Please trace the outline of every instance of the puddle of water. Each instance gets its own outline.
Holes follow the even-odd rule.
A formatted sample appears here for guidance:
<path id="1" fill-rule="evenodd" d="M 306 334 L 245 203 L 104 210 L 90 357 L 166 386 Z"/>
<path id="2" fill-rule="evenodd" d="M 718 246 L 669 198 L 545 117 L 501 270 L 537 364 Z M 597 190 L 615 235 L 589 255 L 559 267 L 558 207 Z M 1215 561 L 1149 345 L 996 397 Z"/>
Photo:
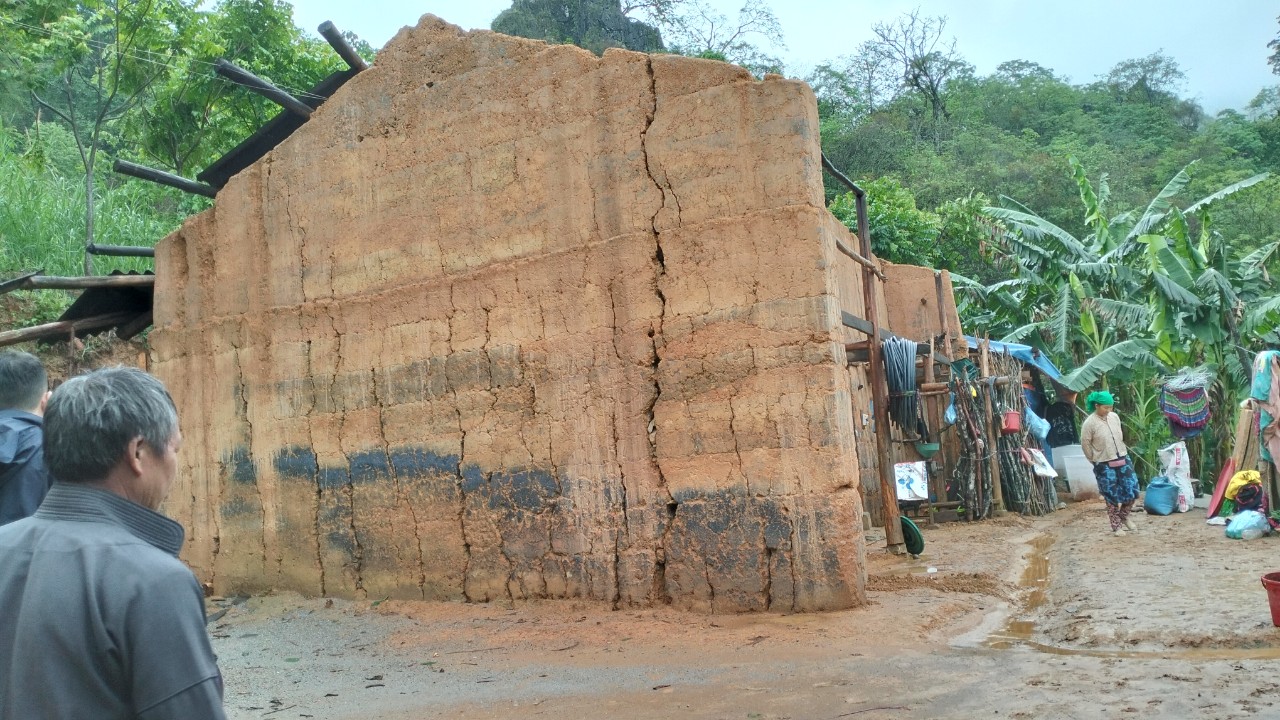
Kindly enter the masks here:
<path id="1" fill-rule="evenodd" d="M 1194 660 L 1255 660 L 1280 658 L 1280 647 L 1254 648 L 1190 648 L 1161 651 L 1128 651 L 1058 647 L 1031 640 L 1035 630 L 1035 621 L 1014 615 L 996 632 L 989 636 L 983 645 L 991 649 L 1006 650 L 1020 645 L 1043 653 L 1064 656 L 1084 656 L 1104 658 L 1165 659 Z M 1050 565 L 1048 555 L 1054 540 L 1051 535 L 1042 535 L 1031 541 L 1032 552 L 1027 565 L 1019 581 L 1019 587 L 1030 589 L 1022 613 L 1036 610 L 1046 605 Z"/>

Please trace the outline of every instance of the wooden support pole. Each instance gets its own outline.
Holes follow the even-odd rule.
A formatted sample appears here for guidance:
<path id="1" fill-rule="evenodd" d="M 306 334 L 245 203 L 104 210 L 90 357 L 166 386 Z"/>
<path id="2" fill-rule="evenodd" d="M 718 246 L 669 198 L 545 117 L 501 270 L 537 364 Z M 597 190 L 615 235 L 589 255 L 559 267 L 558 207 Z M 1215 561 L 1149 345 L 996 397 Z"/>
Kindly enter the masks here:
<path id="1" fill-rule="evenodd" d="M 895 554 L 904 554 L 905 548 L 897 499 L 887 407 L 887 385 L 883 367 L 881 327 L 879 323 L 875 289 L 873 279 L 885 279 L 882 273 L 874 272 L 875 266 L 870 262 L 871 250 L 865 192 L 834 167 L 823 153 L 821 159 L 822 166 L 855 194 L 857 218 L 857 235 L 859 239 L 861 257 L 869 261 L 863 265 L 863 296 L 870 334 L 868 381 L 872 389 L 876 429 L 877 463 L 881 489 L 887 550 Z"/>
<path id="2" fill-rule="evenodd" d="M 988 386 L 984 393 L 984 410 L 988 433 L 987 438 L 990 468 L 993 486 L 992 491 L 993 513 L 998 516 L 1005 513 L 1002 491 L 1002 487 L 999 461 L 998 442 L 1000 431 L 994 424 L 993 402 L 991 397 L 994 386 L 988 379 L 989 369 L 989 339 L 985 338 L 980 342 L 980 361 L 981 381 Z"/>
<path id="3" fill-rule="evenodd" d="M 318 27 L 318 31 L 321 35 L 347 64 L 350 68 L 359 72 L 368 68 L 368 64 L 348 43 L 331 21 L 325 21 Z"/>
<path id="4" fill-rule="evenodd" d="M 29 341 L 61 337 L 72 338 L 78 332 L 101 329 L 136 319 L 138 312 L 120 312 L 68 321 L 61 321 L 15 330 L 0 332 L 0 347 Z"/>
<path id="5" fill-rule="evenodd" d="M 215 61 L 214 68 L 216 73 L 236 83 L 240 84 L 280 105 L 289 111 L 304 118 L 309 118 L 312 112 L 312 108 L 269 82 L 221 58 Z"/>
<path id="6" fill-rule="evenodd" d="M 896 492 L 896 483 L 893 453 L 889 435 L 891 431 L 888 414 L 888 398 L 887 383 L 883 366 L 882 343 L 875 289 L 875 275 L 864 265 L 863 276 L 863 295 L 865 310 L 871 325 L 868 380 L 872 390 L 876 428 L 875 433 L 878 460 L 877 464 L 883 508 L 883 517 L 886 536 L 886 548 L 893 554 L 905 554 L 905 547 Z M 858 234 L 864 255 L 870 255 L 870 242 L 867 218 L 865 193 L 856 196 Z"/>
<path id="7" fill-rule="evenodd" d="M 943 382 L 929 383 L 925 382 L 919 388 L 919 393 L 937 394 L 949 391 L 949 384 Z M 993 380 L 997 387 L 1002 387 L 1008 384 L 1012 378 L 1004 377 L 997 377 Z"/>
<path id="8" fill-rule="evenodd" d="M 186 192 L 212 198 L 216 197 L 217 190 L 211 186 L 184 178 L 174 174 L 122 160 L 116 159 L 113 164 L 113 170 L 118 173 L 150 181 L 182 190 Z"/>
<path id="9" fill-rule="evenodd" d="M 941 443 L 941 434 L 938 430 L 941 424 L 937 415 L 937 402 L 931 397 L 927 398 L 918 394 L 917 399 L 925 416 L 928 420 L 928 425 L 938 434 L 934 437 Z M 927 347 L 927 355 L 924 361 L 924 384 L 933 384 L 935 378 L 934 363 L 931 358 L 935 341 L 931 338 Z M 943 497 L 934 481 L 933 472 L 928 472 L 927 477 L 927 486 L 932 497 Z M 928 521 L 929 526 L 934 524 L 934 512 L 929 512 Z M 927 498 L 924 505 L 928 508 L 932 508 L 933 504 Z M 930 461 L 926 461 L 926 468 L 931 469 L 935 465 Z M 922 437 L 922 442 L 930 442 L 930 437 Z"/>
<path id="10" fill-rule="evenodd" d="M 155 251 L 153 247 L 105 245 L 92 244 L 87 247 L 86 252 L 97 255 L 129 257 L 154 257 Z"/>
<path id="11" fill-rule="evenodd" d="M 841 253 L 852 259 L 858 264 L 874 273 L 879 280 L 887 282 L 887 278 L 879 268 L 870 260 L 862 255 L 855 252 L 837 238 L 836 241 L 836 247 Z"/>
<path id="12" fill-rule="evenodd" d="M 881 340 L 899 338 L 895 334 L 884 329 L 875 327 L 868 321 L 841 310 L 842 325 L 871 336 L 875 332 Z M 935 351 L 933 357 L 934 361 L 950 366 L 951 359 Z M 860 346 L 864 349 L 871 347 L 868 340 L 866 345 Z"/>
<path id="13" fill-rule="evenodd" d="M 935 283 L 935 294 L 940 327 L 940 333 L 943 339 L 944 354 L 949 354 L 955 350 L 951 347 L 950 325 L 947 319 L 943 299 L 944 301 L 942 278 L 942 271 L 935 271 L 934 275 Z"/>
<path id="14" fill-rule="evenodd" d="M 846 344 L 846 359 L 848 363 L 853 364 L 864 363 L 869 361 L 870 349 L 870 343 L 867 341 L 863 343 L 852 343 Z M 930 358 L 931 348 L 929 344 L 917 344 L 916 354 L 918 359 L 923 357 L 923 361 L 930 364 Z M 848 345 L 859 345 L 851 349 Z"/>

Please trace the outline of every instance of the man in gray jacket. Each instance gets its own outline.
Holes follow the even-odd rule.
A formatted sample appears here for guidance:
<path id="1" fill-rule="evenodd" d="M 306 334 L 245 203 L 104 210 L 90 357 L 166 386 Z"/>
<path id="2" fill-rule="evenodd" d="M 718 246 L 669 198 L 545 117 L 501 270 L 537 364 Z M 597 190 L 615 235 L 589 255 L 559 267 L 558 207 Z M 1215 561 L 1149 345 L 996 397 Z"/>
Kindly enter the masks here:
<path id="1" fill-rule="evenodd" d="M 221 678 L 206 630 L 202 592 L 192 572 L 177 558 L 184 536 L 183 527 L 156 511 L 174 481 L 181 439 L 175 405 L 160 381 L 138 369 L 114 368 L 79 376 L 62 384 L 49 399 L 45 415 L 45 458 L 55 483 L 35 515 L 0 527 L 0 720 L 144 719 L 224 720 Z"/>
<path id="2" fill-rule="evenodd" d="M 46 370 L 38 359 L 27 352 L 0 351 L 0 525 L 30 516 L 42 501 L 51 483 L 43 461 L 42 440 L 42 415 L 49 395 Z"/>

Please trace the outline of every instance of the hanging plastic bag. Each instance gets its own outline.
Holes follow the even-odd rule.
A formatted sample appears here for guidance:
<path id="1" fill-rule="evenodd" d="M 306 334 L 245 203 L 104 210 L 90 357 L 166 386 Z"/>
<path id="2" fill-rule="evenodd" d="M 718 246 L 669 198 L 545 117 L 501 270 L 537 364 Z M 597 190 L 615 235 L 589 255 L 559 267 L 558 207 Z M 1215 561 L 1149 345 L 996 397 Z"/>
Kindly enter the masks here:
<path id="1" fill-rule="evenodd" d="M 1027 421 L 1027 426 L 1032 435 L 1038 440 L 1042 440 L 1046 439 L 1051 427 L 1050 423 L 1040 417 L 1027 406 L 1024 411 Z"/>
<path id="2" fill-rule="evenodd" d="M 1236 514 L 1229 522 L 1225 531 L 1226 537 L 1233 539 L 1254 539 L 1270 532 L 1270 525 L 1265 515 L 1259 512 L 1251 510 L 1247 510 Z"/>
<path id="3" fill-rule="evenodd" d="M 1190 479 L 1191 468 L 1190 461 L 1185 442 L 1178 441 L 1159 450 L 1158 456 L 1162 466 L 1162 474 L 1171 480 L 1175 481 L 1181 478 Z"/>
<path id="4" fill-rule="evenodd" d="M 953 391 L 952 393 L 949 393 L 949 401 L 944 413 L 944 421 L 946 425 L 955 425 L 958 419 L 957 411 L 955 405 L 955 395 Z"/>

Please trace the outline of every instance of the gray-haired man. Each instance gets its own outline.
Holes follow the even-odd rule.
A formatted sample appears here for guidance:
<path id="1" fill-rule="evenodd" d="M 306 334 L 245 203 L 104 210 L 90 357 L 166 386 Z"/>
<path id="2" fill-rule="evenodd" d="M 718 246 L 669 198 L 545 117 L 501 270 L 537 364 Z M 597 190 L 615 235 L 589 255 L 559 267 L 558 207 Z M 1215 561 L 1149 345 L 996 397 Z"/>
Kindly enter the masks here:
<path id="1" fill-rule="evenodd" d="M 51 480 L 45 468 L 42 447 L 42 415 L 49 395 L 46 370 L 38 359 L 27 352 L 0 351 L 0 525 L 30 516 L 37 508 L 50 487 Z"/>
<path id="2" fill-rule="evenodd" d="M 181 526 L 156 511 L 175 478 L 181 438 L 174 403 L 160 381 L 137 369 L 117 368 L 92 372 L 65 382 L 50 397 L 45 414 L 45 459 L 55 482 L 36 514 L 0 528 L 0 719 L 223 719 L 221 678 L 205 627 L 202 593 L 191 571 L 176 558 L 185 537 Z"/>

